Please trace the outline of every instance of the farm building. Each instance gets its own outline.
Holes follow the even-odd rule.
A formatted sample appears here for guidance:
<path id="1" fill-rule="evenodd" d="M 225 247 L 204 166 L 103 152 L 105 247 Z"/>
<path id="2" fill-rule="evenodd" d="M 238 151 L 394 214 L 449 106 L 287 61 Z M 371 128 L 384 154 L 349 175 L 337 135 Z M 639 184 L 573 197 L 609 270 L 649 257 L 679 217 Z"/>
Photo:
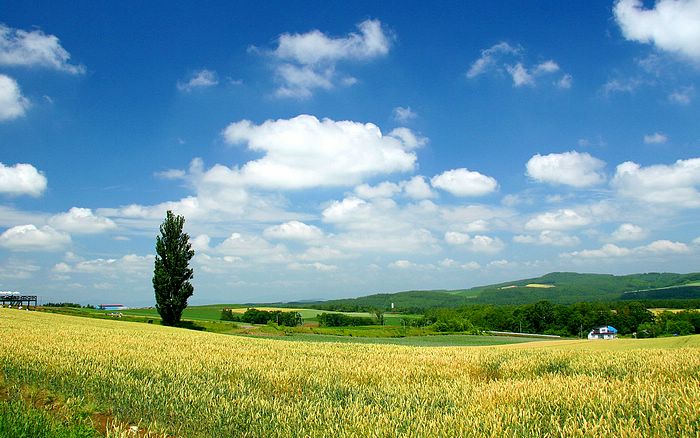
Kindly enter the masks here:
<path id="1" fill-rule="evenodd" d="M 611 326 L 604 326 L 602 327 L 596 328 L 590 331 L 588 335 L 588 339 L 615 339 L 617 336 L 617 329 Z"/>
<path id="2" fill-rule="evenodd" d="M 99 310 L 122 310 L 127 309 L 125 308 L 127 307 L 122 304 L 99 304 L 98 307 Z"/>

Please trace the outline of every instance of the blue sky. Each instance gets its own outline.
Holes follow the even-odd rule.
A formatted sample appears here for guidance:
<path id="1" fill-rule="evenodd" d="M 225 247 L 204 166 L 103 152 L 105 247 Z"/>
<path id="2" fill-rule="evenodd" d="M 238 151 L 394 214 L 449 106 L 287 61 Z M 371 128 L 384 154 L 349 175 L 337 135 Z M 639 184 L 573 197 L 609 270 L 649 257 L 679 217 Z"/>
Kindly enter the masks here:
<path id="1" fill-rule="evenodd" d="M 699 271 L 700 241 L 700 0 L 674 0 L 620 2 L 457 2 L 438 6 L 424 2 L 220 2 L 173 5 L 168 2 L 60 5 L 56 2 L 1 2 L 0 29 L 0 289 L 36 293 L 45 300 L 146 305 L 154 302 L 151 284 L 155 236 L 168 208 L 184 216 L 194 247 L 195 293 L 190 303 L 270 301 L 330 298 L 412 289 L 461 288 L 560 271 L 612 273 Z"/>

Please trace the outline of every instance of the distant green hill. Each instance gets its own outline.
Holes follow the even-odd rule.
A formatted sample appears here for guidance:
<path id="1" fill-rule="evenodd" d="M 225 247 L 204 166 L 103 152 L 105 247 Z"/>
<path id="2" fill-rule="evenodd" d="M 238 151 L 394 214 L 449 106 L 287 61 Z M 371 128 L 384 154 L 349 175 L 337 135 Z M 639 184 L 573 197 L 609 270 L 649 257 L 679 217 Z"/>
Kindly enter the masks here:
<path id="1" fill-rule="evenodd" d="M 544 300 L 565 304 L 584 301 L 614 301 L 623 299 L 623 294 L 639 291 L 646 291 L 690 284 L 700 281 L 700 273 L 683 274 L 669 273 L 649 273 L 618 276 L 606 274 L 586 274 L 566 272 L 555 272 L 539 277 L 474 288 L 467 290 L 469 296 L 477 295 L 473 302 L 483 304 L 524 304 Z M 681 296 L 675 297 L 671 291 L 665 294 L 664 298 L 700 298 L 700 294 L 691 297 L 687 292 Z M 700 287 L 688 286 L 696 289 L 700 292 Z"/>
<path id="2" fill-rule="evenodd" d="M 467 290 L 456 291 L 436 290 L 426 291 L 408 291 L 393 293 L 387 293 L 375 294 L 357 298 L 341 299 L 312 303 L 305 303 L 304 306 L 323 310 L 332 310 L 353 312 L 374 309 L 390 310 L 393 302 L 395 309 L 406 311 L 421 311 L 427 308 L 440 307 L 458 307 L 469 303 L 472 297 Z"/>
<path id="3" fill-rule="evenodd" d="M 304 307 L 310 307 L 327 310 L 356 311 L 375 308 L 389 310 L 393 302 L 396 310 L 419 311 L 436 307 L 457 307 L 468 304 L 483 304 L 516 305 L 532 303 L 542 300 L 563 304 L 582 302 L 630 300 L 677 300 L 700 299 L 700 273 L 683 274 L 669 273 L 648 273 L 619 276 L 604 274 L 588 274 L 565 272 L 555 272 L 538 277 L 460 290 L 433 290 L 375 294 L 357 298 L 342 299 L 311 303 L 304 303 Z"/>

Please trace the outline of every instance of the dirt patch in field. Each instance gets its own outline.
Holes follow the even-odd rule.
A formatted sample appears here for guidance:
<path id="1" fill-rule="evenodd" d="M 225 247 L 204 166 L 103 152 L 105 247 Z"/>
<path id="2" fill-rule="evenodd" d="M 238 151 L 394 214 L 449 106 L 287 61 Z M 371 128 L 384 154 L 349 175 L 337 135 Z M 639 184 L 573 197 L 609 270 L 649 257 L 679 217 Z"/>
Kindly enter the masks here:
<path id="1" fill-rule="evenodd" d="M 27 386 L 21 387 L 19 391 L 11 391 L 8 387 L 0 386 L 0 401 L 6 402 L 14 400 L 19 400 L 45 412 L 56 418 L 67 419 L 71 413 L 65 402 L 61 397 L 42 389 L 38 390 Z M 129 437 L 142 438 L 175 438 L 175 436 L 152 432 L 141 426 L 122 422 L 117 422 L 114 416 L 107 412 L 92 412 L 88 414 L 92 427 L 103 436 L 115 433 L 127 433 Z"/>

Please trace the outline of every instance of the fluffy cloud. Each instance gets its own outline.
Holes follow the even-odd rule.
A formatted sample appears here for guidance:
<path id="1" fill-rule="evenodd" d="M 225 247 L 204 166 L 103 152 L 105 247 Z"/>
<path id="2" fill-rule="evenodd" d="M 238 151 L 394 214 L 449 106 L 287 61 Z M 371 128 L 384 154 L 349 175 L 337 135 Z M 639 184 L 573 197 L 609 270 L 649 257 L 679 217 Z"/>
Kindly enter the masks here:
<path id="1" fill-rule="evenodd" d="M 273 54 L 281 59 L 307 65 L 350 59 L 364 60 L 387 54 L 390 48 L 390 37 L 383 31 L 380 20 L 366 20 L 357 25 L 360 33 L 350 33 L 347 37 L 339 38 L 331 38 L 318 30 L 314 30 L 303 34 L 284 34 L 280 36 L 278 45 Z"/>
<path id="2" fill-rule="evenodd" d="M 196 252 L 209 250 L 209 245 L 211 241 L 211 237 L 205 234 L 200 234 L 190 240 L 191 246 Z"/>
<path id="3" fill-rule="evenodd" d="M 456 268 L 462 269 L 470 271 L 474 271 L 480 269 L 481 265 L 478 263 L 473 261 L 462 264 L 461 263 L 450 258 L 444 258 L 438 262 L 438 265 L 443 268 L 449 269 Z"/>
<path id="4" fill-rule="evenodd" d="M 632 224 L 628 223 L 624 223 L 619 226 L 612 234 L 612 239 L 619 241 L 631 241 L 640 240 L 646 237 L 647 233 L 642 227 Z"/>
<path id="5" fill-rule="evenodd" d="M 331 265 L 318 262 L 313 263 L 293 263 L 288 265 L 289 269 L 296 270 L 314 270 L 318 272 L 334 272 L 339 268 L 335 265 Z"/>
<path id="6" fill-rule="evenodd" d="M 52 251 L 61 250 L 71 243 L 70 235 L 57 231 L 48 225 L 38 229 L 35 225 L 30 224 L 28 225 L 21 225 L 10 228 L 0 235 L 0 247 L 15 251 Z"/>
<path id="7" fill-rule="evenodd" d="M 681 55 L 700 62 L 700 10 L 700 3 L 696 0 L 658 0 L 653 9 L 645 9 L 641 0 L 621 0 L 616 3 L 614 10 L 615 19 L 620 27 L 623 35 L 626 39 L 643 43 L 652 43 L 660 49 Z"/>
<path id="8" fill-rule="evenodd" d="M 111 219 L 95 215 L 91 209 L 74 207 L 67 212 L 55 215 L 49 219 L 49 225 L 56 229 L 69 232 L 76 234 L 92 234 L 104 232 L 116 228 L 116 224 Z"/>
<path id="9" fill-rule="evenodd" d="M 647 144 L 662 144 L 667 142 L 668 138 L 667 136 L 661 133 L 657 132 L 656 133 L 644 136 L 644 143 Z"/>
<path id="10" fill-rule="evenodd" d="M 656 165 L 643 167 L 636 163 L 628 161 L 617 166 L 616 173 L 611 183 L 622 196 L 628 197 L 649 203 L 671 205 L 682 207 L 700 207 L 700 194 L 696 188 L 700 183 L 700 157 L 686 160 L 678 160 L 672 165 Z"/>
<path id="11" fill-rule="evenodd" d="M 323 232 L 317 227 L 312 225 L 308 225 L 302 222 L 296 221 L 290 221 L 285 223 L 267 228 L 263 231 L 264 238 L 273 239 L 307 241 L 312 241 L 320 239 L 323 237 Z"/>
<path id="12" fill-rule="evenodd" d="M 575 236 L 571 236 L 558 231 L 544 230 L 537 235 L 518 235 L 513 238 L 514 242 L 526 244 L 548 245 L 555 246 L 571 246 L 579 244 L 580 242 L 579 238 Z"/>
<path id="13" fill-rule="evenodd" d="M 463 247 L 473 252 L 490 253 L 496 253 L 502 250 L 505 246 L 503 242 L 498 238 L 482 235 L 476 235 L 472 237 L 468 234 L 453 231 L 445 232 L 445 241 L 450 245 Z"/>
<path id="14" fill-rule="evenodd" d="M 400 123 L 405 123 L 410 121 L 416 118 L 417 114 L 409 107 L 400 107 L 400 106 L 393 109 L 393 114 L 394 120 Z"/>
<path id="15" fill-rule="evenodd" d="M 534 86 L 535 83 L 533 75 L 529 73 L 527 69 L 520 63 L 518 63 L 514 66 L 506 65 L 506 69 L 511 76 L 515 87 L 528 86 Z"/>
<path id="16" fill-rule="evenodd" d="M 127 281 L 134 280 L 135 276 L 142 277 L 152 275 L 153 266 L 155 257 L 152 255 L 141 256 L 134 254 L 128 254 L 120 258 L 113 258 L 105 259 L 101 258 L 89 260 L 80 261 L 71 266 L 65 263 L 60 263 L 53 267 L 55 272 L 65 272 L 85 274 L 98 274 L 105 277 L 112 278 L 122 278 Z"/>
<path id="17" fill-rule="evenodd" d="M 580 153 L 576 151 L 564 152 L 566 153 L 544 155 L 536 154 L 526 163 L 526 175 L 534 180 L 551 184 L 560 184 L 567 185 L 579 188 L 587 187 L 599 184 L 605 181 L 605 174 L 601 171 L 606 163 L 586 153 Z"/>
<path id="18" fill-rule="evenodd" d="M 254 260 L 259 263 L 280 263 L 288 261 L 288 251 L 286 247 L 282 245 L 272 245 L 263 238 L 253 235 L 244 235 L 240 233 L 232 233 L 230 236 L 212 250 L 212 252 L 223 255 L 240 257 L 246 260 Z"/>
<path id="19" fill-rule="evenodd" d="M 585 226 L 591 223 L 591 219 L 583 216 L 571 209 L 561 209 L 556 211 L 543 213 L 536 216 L 531 219 L 526 223 L 525 228 L 532 230 L 562 230 L 576 228 Z"/>
<path id="20" fill-rule="evenodd" d="M 29 100 L 21 94 L 19 86 L 15 80 L 5 75 L 0 74 L 0 122 L 3 121 L 12 120 L 24 116 L 26 111 L 30 104 Z"/>
<path id="21" fill-rule="evenodd" d="M 397 260 L 389 264 L 390 269 L 391 268 L 402 269 L 412 269 L 417 267 L 418 266 L 414 263 L 407 260 Z"/>
<path id="22" fill-rule="evenodd" d="M 498 183 L 494 178 L 487 176 L 475 171 L 471 171 L 465 168 L 460 168 L 447 171 L 435 176 L 431 180 L 432 186 L 446 191 L 456 196 L 466 197 L 471 196 L 482 196 L 496 191 L 498 187 Z"/>
<path id="23" fill-rule="evenodd" d="M 613 244 L 607 244 L 599 249 L 577 251 L 561 254 L 562 257 L 590 259 L 605 258 L 611 258 L 635 256 L 650 256 L 663 255 L 684 254 L 690 252 L 689 248 L 685 243 L 666 240 L 657 240 L 647 245 L 631 248 L 620 247 Z"/>
<path id="24" fill-rule="evenodd" d="M 397 184 L 389 182 L 383 182 L 375 186 L 371 186 L 366 183 L 356 187 L 354 191 L 357 196 L 364 199 L 383 198 L 390 198 L 401 191 L 401 187 Z"/>
<path id="25" fill-rule="evenodd" d="M 12 195 L 29 195 L 35 197 L 39 196 L 45 191 L 47 184 L 47 178 L 33 166 L 29 164 L 20 163 L 13 166 L 6 166 L 0 162 L 0 193 Z"/>
<path id="26" fill-rule="evenodd" d="M 239 170 L 235 168 L 230 172 L 244 183 L 271 189 L 298 189 L 325 186 L 345 186 L 358 183 L 368 176 L 411 170 L 415 167 L 416 155 L 410 150 L 418 146 L 417 140 L 407 137 L 408 130 L 384 135 L 376 125 L 369 123 L 364 124 L 351 121 L 320 120 L 311 115 L 301 115 L 291 119 L 269 120 L 259 125 L 255 125 L 246 120 L 230 124 L 224 131 L 225 140 L 232 144 L 247 143 L 249 150 L 266 153 L 264 157 L 247 163 Z"/>
<path id="27" fill-rule="evenodd" d="M 311 97 L 314 89 L 331 90 L 334 86 L 333 78 L 336 70 L 329 68 L 322 70 L 317 70 L 308 66 L 298 66 L 287 64 L 283 64 L 277 68 L 276 73 L 277 78 L 286 85 L 278 88 L 275 92 L 276 97 L 301 98 L 301 99 Z"/>
<path id="28" fill-rule="evenodd" d="M 390 51 L 392 37 L 383 29 L 380 20 L 366 20 L 357 25 L 359 33 L 351 33 L 345 37 L 336 38 L 330 37 L 318 30 L 314 30 L 301 34 L 284 34 L 279 37 L 277 48 L 271 53 L 280 63 L 276 68 L 276 74 L 282 85 L 276 91 L 277 96 L 304 98 L 310 97 L 315 89 L 332 89 L 336 84 L 351 85 L 357 80 L 346 76 L 339 79 L 335 67 L 337 62 L 345 60 L 366 60 L 386 55 Z"/>
<path id="29" fill-rule="evenodd" d="M 428 184 L 423 176 L 416 176 L 411 179 L 407 181 L 402 182 L 401 185 L 405 193 L 409 198 L 416 199 L 427 199 L 435 197 L 435 193 L 431 189 L 429 184 Z"/>
<path id="30" fill-rule="evenodd" d="M 206 88 L 214 86 L 219 83 L 217 75 L 215 71 L 203 69 L 192 74 L 190 78 L 185 82 L 178 82 L 177 88 L 182 91 L 189 92 L 195 89 Z"/>
<path id="31" fill-rule="evenodd" d="M 48 35 L 39 29 L 28 32 L 23 30 L 11 28 L 5 25 L 0 24 L 0 65 L 11 66 L 37 66 L 49 68 L 73 74 L 81 74 L 85 72 L 85 66 L 70 64 L 70 54 L 62 47 L 58 38 L 53 35 Z"/>

